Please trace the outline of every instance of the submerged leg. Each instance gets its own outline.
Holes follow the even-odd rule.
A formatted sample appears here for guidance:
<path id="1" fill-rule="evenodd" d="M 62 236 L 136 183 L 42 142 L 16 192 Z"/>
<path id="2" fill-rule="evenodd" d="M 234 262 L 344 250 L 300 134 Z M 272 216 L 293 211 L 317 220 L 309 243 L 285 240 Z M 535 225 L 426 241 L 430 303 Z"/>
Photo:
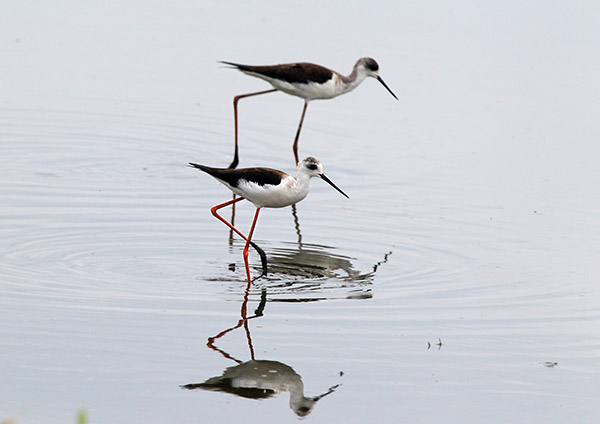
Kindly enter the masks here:
<path id="1" fill-rule="evenodd" d="M 293 150 L 296 163 L 296 166 L 299 162 L 298 151 L 298 142 L 302 126 L 306 111 L 308 103 L 308 101 L 305 101 L 301 117 L 297 131 L 293 145 Z"/>
<path id="2" fill-rule="evenodd" d="M 257 208 L 253 222 L 249 232 L 248 238 L 246 240 L 246 244 L 243 253 L 247 275 L 248 282 L 250 283 L 251 281 L 249 266 L 248 261 L 248 249 L 254 230 L 258 217 L 260 209 L 261 208 Z"/>
<path id="3" fill-rule="evenodd" d="M 237 104 L 240 99 L 253 96 L 270 93 L 278 90 L 274 88 L 273 89 L 245 94 L 235 96 L 233 101 L 234 111 L 234 158 L 232 162 L 229 166 L 230 169 L 236 168 L 239 163 L 238 146 L 238 129 L 237 108 Z"/>

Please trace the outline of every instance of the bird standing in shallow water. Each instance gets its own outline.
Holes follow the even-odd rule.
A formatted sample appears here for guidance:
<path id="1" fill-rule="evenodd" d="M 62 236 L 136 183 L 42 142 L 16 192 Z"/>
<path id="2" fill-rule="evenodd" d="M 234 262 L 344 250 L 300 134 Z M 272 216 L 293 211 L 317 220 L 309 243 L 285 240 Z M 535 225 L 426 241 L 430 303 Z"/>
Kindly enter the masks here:
<path id="1" fill-rule="evenodd" d="M 214 168 L 194 163 L 190 163 L 189 165 L 205 172 L 226 186 L 239 197 L 213 207 L 210 212 L 246 241 L 243 253 L 248 282 L 251 282 L 250 272 L 248 262 L 248 250 L 260 209 L 264 207 L 271 208 L 279 208 L 292 205 L 304 199 L 309 191 L 311 178 L 320 177 L 347 198 L 349 197 L 331 181 L 323 172 L 323 167 L 320 161 L 312 157 L 307 157 L 297 166 L 297 177 L 295 178 L 281 171 L 269 168 L 244 168 L 240 169 Z M 244 199 L 249 200 L 256 208 L 254 219 L 247 237 L 217 213 L 219 209 Z"/>
<path id="2" fill-rule="evenodd" d="M 309 101 L 319 99 L 329 99 L 354 90 L 365 78 L 370 77 L 376 78 L 390 93 L 398 101 L 397 97 L 379 75 L 379 66 L 373 58 L 361 58 L 356 63 L 350 75 L 346 76 L 320 65 L 309 63 L 297 63 L 262 66 L 252 66 L 223 61 L 220 62 L 243 72 L 248 75 L 263 79 L 271 84 L 274 88 L 262 91 L 239 95 L 234 97 L 234 122 L 235 142 L 234 159 L 228 168 L 236 168 L 239 162 L 238 143 L 237 101 L 242 98 L 279 91 L 305 99 L 301 117 L 293 145 L 293 150 L 296 163 L 298 165 L 298 142 L 307 107 Z"/>

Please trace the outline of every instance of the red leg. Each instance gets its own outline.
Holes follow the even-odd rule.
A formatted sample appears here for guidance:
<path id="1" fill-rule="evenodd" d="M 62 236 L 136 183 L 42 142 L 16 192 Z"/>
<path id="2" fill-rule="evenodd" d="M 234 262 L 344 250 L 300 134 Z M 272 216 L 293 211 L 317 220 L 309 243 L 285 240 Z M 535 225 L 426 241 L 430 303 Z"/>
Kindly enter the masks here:
<path id="1" fill-rule="evenodd" d="M 211 209 L 211 213 L 218 219 L 228 226 L 231 230 L 235 232 L 246 241 L 246 243 L 243 252 L 247 274 L 248 282 L 251 283 L 248 261 L 248 249 L 250 244 L 253 245 L 261 256 L 261 260 L 263 263 L 263 275 L 266 275 L 266 257 L 263 251 L 258 246 L 251 242 L 251 238 L 256 224 L 260 208 L 257 208 L 248 238 L 230 223 L 218 214 L 217 210 L 245 199 L 243 197 L 239 197 L 215 206 Z"/>
<path id="2" fill-rule="evenodd" d="M 306 111 L 308 103 L 309 102 L 305 101 L 301 117 L 297 131 L 294 142 L 293 147 L 294 157 L 295 155 L 296 166 L 299 162 L 298 151 L 298 142 L 302 126 Z"/>
<path id="3" fill-rule="evenodd" d="M 229 166 L 230 169 L 236 168 L 239 162 L 238 149 L 238 131 L 237 104 L 240 99 L 253 96 L 270 93 L 278 90 L 274 88 L 273 89 L 257 92 L 239 95 L 234 97 L 233 103 L 234 109 L 234 158 L 232 162 Z"/>
<path id="4" fill-rule="evenodd" d="M 249 252 L 248 251 L 249 246 L 258 217 L 260 209 L 261 208 L 257 208 L 253 222 L 247 239 L 246 240 L 246 244 L 243 253 L 246 269 L 248 282 L 251 283 L 250 270 L 249 271 L 248 256 Z"/>
<path id="5" fill-rule="evenodd" d="M 221 221 L 245 240 L 248 240 L 246 236 L 244 235 L 231 224 L 217 213 L 217 210 L 226 206 L 230 205 L 245 199 L 242 197 L 238 197 L 224 203 L 217 205 L 212 208 L 211 207 L 211 212 L 215 217 Z"/>

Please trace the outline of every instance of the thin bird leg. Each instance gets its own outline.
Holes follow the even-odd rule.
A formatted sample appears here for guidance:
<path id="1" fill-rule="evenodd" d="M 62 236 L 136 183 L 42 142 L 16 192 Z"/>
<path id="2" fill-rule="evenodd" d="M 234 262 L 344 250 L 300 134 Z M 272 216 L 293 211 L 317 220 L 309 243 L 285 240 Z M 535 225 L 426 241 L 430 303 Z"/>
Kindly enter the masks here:
<path id="1" fill-rule="evenodd" d="M 226 225 L 233 231 L 237 233 L 242 238 L 247 241 L 246 249 L 249 243 L 258 253 L 260 255 L 262 267 L 262 272 L 261 276 L 266 276 L 268 271 L 267 262 L 267 258 L 265 252 L 258 245 L 251 241 L 229 222 L 217 213 L 217 210 L 231 204 L 234 204 L 244 199 L 243 197 L 238 197 L 231 200 L 221 204 L 215 206 L 211 209 L 211 213 L 218 219 Z"/>
<path id="2" fill-rule="evenodd" d="M 217 205 L 211 208 L 211 212 L 215 217 L 221 221 L 245 240 L 248 240 L 246 236 L 242 234 L 242 233 L 226 220 L 217 213 L 217 210 L 229 205 L 240 201 L 245 199 L 242 196 L 237 198 L 233 199 L 224 203 Z"/>
<path id="3" fill-rule="evenodd" d="M 245 94 L 239 95 L 234 97 L 233 103 L 234 109 L 234 139 L 235 141 L 234 158 L 232 162 L 229 166 L 230 169 L 236 168 L 239 163 L 238 148 L 238 127 L 237 108 L 237 104 L 239 100 L 243 98 L 248 97 L 270 93 L 278 90 L 273 88 L 273 89 L 262 91 Z"/>
<path id="4" fill-rule="evenodd" d="M 248 282 L 251 283 L 252 279 L 251 281 L 249 266 L 248 261 L 248 253 L 249 255 L 248 249 L 254 230 L 258 217 L 260 209 L 261 208 L 257 208 L 253 222 L 251 227 L 249 233 L 243 253 L 247 275 Z"/>
<path id="5" fill-rule="evenodd" d="M 294 142 L 293 147 L 294 156 L 295 156 L 296 165 L 298 165 L 299 161 L 298 152 L 298 142 L 301 130 L 301 129 L 305 115 L 308 103 L 309 102 L 305 101 L 301 117 L 297 131 Z"/>
<path id="6" fill-rule="evenodd" d="M 236 208 L 235 202 L 233 205 L 232 203 L 232 207 L 231 212 L 232 210 L 230 222 L 234 227 L 235 225 L 235 206 Z M 233 244 L 233 230 L 230 229 L 229 234 L 229 245 L 232 246 Z M 233 200 L 237 199 L 236 198 L 236 194 L 234 193 L 232 197 Z"/>

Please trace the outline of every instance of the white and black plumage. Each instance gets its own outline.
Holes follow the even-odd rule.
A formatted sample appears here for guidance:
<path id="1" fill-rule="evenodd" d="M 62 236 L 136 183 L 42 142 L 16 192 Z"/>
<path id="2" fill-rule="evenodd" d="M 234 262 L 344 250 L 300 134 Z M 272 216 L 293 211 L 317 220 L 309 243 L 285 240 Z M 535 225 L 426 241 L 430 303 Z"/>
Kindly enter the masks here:
<path id="1" fill-rule="evenodd" d="M 298 165 L 297 177 L 293 177 L 279 170 L 268 168 L 244 168 L 240 169 L 214 168 L 192 163 L 190 165 L 205 172 L 228 187 L 233 193 L 246 199 L 252 203 L 258 208 L 266 207 L 271 208 L 279 208 L 289 206 L 303 200 L 309 192 L 311 178 L 319 177 L 328 183 L 345 196 L 348 197 L 323 174 L 323 166 L 316 158 L 308 157 Z"/>
<path id="2" fill-rule="evenodd" d="M 202 383 L 187 384 L 180 387 L 190 390 L 201 389 L 225 392 L 252 399 L 265 399 L 279 393 L 290 392 L 290 408 L 299 416 L 304 417 L 312 412 L 317 402 L 324 397 L 334 392 L 339 385 L 332 386 L 328 391 L 318 396 L 308 397 L 304 395 L 304 386 L 301 376 L 294 371 L 291 367 L 278 361 L 264 360 L 251 360 L 228 368 L 219 376 L 211 378 Z"/>
<path id="3" fill-rule="evenodd" d="M 307 196 L 310 189 L 310 180 L 314 177 L 320 177 L 347 198 L 349 197 L 331 181 L 323 172 L 323 167 L 320 161 L 312 157 L 308 157 L 298 164 L 296 178 L 281 171 L 269 168 L 245 168 L 241 169 L 215 168 L 193 163 L 189 165 L 205 172 L 226 186 L 239 197 L 211 208 L 212 214 L 224 223 L 244 239 L 246 243 L 243 253 L 249 282 L 251 281 L 248 263 L 248 249 L 260 209 L 264 207 L 271 208 L 279 208 L 292 205 L 302 200 Z M 217 213 L 218 209 L 229 205 L 247 198 L 257 208 L 251 228 L 247 237 Z"/>
<path id="4" fill-rule="evenodd" d="M 347 76 L 341 74 L 328 68 L 312 63 L 296 63 L 260 66 L 246 65 L 225 61 L 221 62 L 241 71 L 245 74 L 265 80 L 272 85 L 274 89 L 234 96 L 235 144 L 234 159 L 229 168 L 235 168 L 239 162 L 238 149 L 237 103 L 239 99 L 256 95 L 279 91 L 304 99 L 304 106 L 294 142 L 293 149 L 296 162 L 298 164 L 298 141 L 307 106 L 309 101 L 319 99 L 330 99 L 353 90 L 368 77 L 372 77 L 378 80 L 390 93 L 394 98 L 399 99 L 385 83 L 379 74 L 379 66 L 373 58 L 361 58 L 356 63 L 351 73 Z"/>

